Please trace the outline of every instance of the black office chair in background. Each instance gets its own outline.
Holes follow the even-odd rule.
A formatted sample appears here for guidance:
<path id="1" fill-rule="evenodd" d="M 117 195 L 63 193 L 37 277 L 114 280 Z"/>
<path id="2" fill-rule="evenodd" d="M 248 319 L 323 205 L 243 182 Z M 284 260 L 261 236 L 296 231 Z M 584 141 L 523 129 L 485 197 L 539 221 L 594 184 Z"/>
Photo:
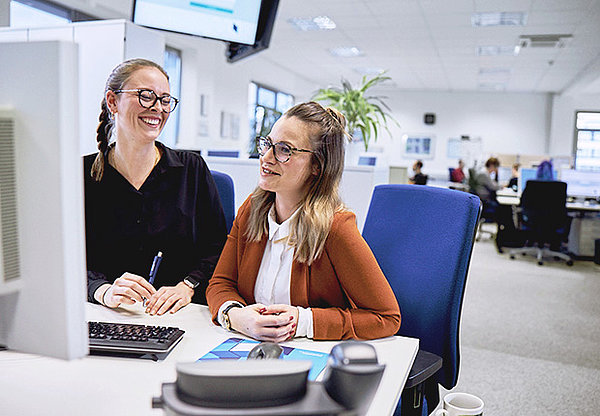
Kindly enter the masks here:
<path id="1" fill-rule="evenodd" d="M 549 257 L 565 260 L 567 265 L 573 265 L 573 261 L 570 256 L 560 251 L 563 242 L 567 241 L 572 218 L 567 215 L 566 203 L 567 193 L 567 186 L 566 182 L 529 180 L 521 196 L 520 204 L 522 217 L 520 229 L 524 232 L 526 242 L 525 247 L 509 250 L 510 258 L 514 259 L 517 254 L 532 254 L 536 256 L 539 265 L 543 265 L 543 257 Z"/>

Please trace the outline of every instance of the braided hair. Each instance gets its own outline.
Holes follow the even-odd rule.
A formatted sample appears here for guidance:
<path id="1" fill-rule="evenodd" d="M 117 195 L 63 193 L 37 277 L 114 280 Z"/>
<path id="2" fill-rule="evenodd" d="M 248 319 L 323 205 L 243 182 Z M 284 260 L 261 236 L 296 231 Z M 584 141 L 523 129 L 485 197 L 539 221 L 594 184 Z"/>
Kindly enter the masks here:
<path id="1" fill-rule="evenodd" d="M 169 78 L 165 70 L 159 65 L 149 60 L 138 58 L 124 61 L 113 69 L 107 80 L 104 92 L 104 96 L 101 102 L 101 111 L 98 119 L 99 123 L 96 132 L 97 147 L 99 151 L 92 166 L 90 174 L 94 180 L 99 182 L 103 178 L 105 160 L 104 155 L 108 149 L 114 126 L 114 118 L 108 107 L 106 100 L 106 94 L 109 90 L 113 91 L 121 89 L 123 86 L 137 70 L 147 67 L 155 68 L 161 71 L 168 80 Z"/>

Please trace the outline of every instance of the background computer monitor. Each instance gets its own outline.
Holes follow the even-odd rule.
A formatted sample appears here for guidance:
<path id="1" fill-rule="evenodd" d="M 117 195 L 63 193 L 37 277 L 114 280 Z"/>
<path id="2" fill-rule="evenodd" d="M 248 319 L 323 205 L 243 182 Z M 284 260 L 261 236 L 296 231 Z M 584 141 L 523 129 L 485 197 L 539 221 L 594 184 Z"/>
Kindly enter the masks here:
<path id="1" fill-rule="evenodd" d="M 2 62 L 0 66 L 0 106 L 3 119 L 14 119 L 14 131 L 2 136 L 3 157 L 13 161 L 16 186 L 14 206 L 0 204 L 2 221 L 11 216 L 17 223 L 17 235 L 11 235 L 2 227 L 2 248 L 11 248 L 12 254 L 3 249 L 0 258 L 0 279 L 4 278 L 5 265 L 18 257 L 18 275 L 10 279 L 20 284 L 4 286 L 0 293 L 0 344 L 15 350 L 66 359 L 82 357 L 88 353 L 88 338 L 85 317 L 86 278 L 82 162 L 79 149 L 78 128 L 78 56 L 76 43 L 47 42 L 0 43 Z M 3 163 L 0 175 L 10 175 L 9 163 Z M 0 195 L 0 203 L 10 190 L 3 189 Z M 14 140 L 14 153 L 9 144 L 11 136 Z"/>
<path id="2" fill-rule="evenodd" d="M 193 35 L 251 45 L 255 43 L 261 4 L 261 0 L 246 0 L 242 1 L 230 0 L 201 0 L 185 2 L 178 0 L 134 0 L 133 5 L 132 21 L 143 26 L 180 33 Z"/>
<path id="3" fill-rule="evenodd" d="M 519 176 L 518 180 L 519 188 L 519 192 L 523 192 L 526 186 L 527 180 L 536 180 L 537 176 L 537 168 L 521 168 L 519 171 Z M 555 169 L 553 169 L 553 179 L 558 181 L 558 171 Z"/>
<path id="4" fill-rule="evenodd" d="M 498 168 L 498 182 L 501 184 L 505 184 L 509 182 L 512 176 L 512 168 L 504 166 L 502 166 Z"/>
<path id="5" fill-rule="evenodd" d="M 563 169 L 561 172 L 561 181 L 566 182 L 567 184 L 567 195 L 572 197 L 585 198 L 596 198 L 600 197 L 600 172 L 595 172 L 567 169 Z"/>

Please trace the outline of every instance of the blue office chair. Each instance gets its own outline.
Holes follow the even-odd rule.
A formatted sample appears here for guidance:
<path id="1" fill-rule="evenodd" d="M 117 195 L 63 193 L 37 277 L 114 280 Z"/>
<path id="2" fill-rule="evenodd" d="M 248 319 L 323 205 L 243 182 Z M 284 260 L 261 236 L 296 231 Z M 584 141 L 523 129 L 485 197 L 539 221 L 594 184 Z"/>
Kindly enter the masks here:
<path id="1" fill-rule="evenodd" d="M 217 188 L 225 216 L 228 233 L 230 231 L 235 215 L 235 203 L 234 184 L 232 178 L 228 175 L 224 173 L 212 170 L 211 172 Z"/>
<path id="2" fill-rule="evenodd" d="M 403 416 L 428 414 L 427 409 L 434 410 L 439 400 L 438 383 L 449 389 L 454 387 L 458 378 L 460 354 L 459 335 L 460 316 L 468 269 L 481 207 L 480 198 L 468 193 L 441 188 L 410 185 L 381 185 L 375 186 L 363 231 L 363 236 L 369 245 L 392 288 L 399 303 L 402 319 L 398 335 L 419 338 L 420 348 L 401 397 L 401 403 L 394 414 Z"/>

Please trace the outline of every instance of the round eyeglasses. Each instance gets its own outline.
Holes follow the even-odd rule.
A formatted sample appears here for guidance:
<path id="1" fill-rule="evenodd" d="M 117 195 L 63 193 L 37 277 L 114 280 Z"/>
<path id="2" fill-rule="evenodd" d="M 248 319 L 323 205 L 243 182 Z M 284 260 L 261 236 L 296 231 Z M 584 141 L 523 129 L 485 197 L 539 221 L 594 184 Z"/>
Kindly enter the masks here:
<path id="1" fill-rule="evenodd" d="M 278 162 L 282 163 L 286 163 L 291 157 L 295 152 L 304 152 L 313 153 L 313 151 L 305 149 L 301 149 L 295 148 L 284 142 L 273 143 L 271 137 L 258 136 L 256 139 L 256 144 L 258 152 L 260 156 L 264 156 L 269 150 L 269 149 L 273 148 L 274 157 Z"/>
<path id="2" fill-rule="evenodd" d="M 124 93 L 134 93 L 138 95 L 138 100 L 140 105 L 145 108 L 152 108 L 159 101 L 160 101 L 163 112 L 168 113 L 174 111 L 179 101 L 178 99 L 168 94 L 165 94 L 159 97 L 153 90 L 147 89 L 135 89 L 125 90 L 119 89 L 121 90 L 114 90 L 115 94 Z"/>

